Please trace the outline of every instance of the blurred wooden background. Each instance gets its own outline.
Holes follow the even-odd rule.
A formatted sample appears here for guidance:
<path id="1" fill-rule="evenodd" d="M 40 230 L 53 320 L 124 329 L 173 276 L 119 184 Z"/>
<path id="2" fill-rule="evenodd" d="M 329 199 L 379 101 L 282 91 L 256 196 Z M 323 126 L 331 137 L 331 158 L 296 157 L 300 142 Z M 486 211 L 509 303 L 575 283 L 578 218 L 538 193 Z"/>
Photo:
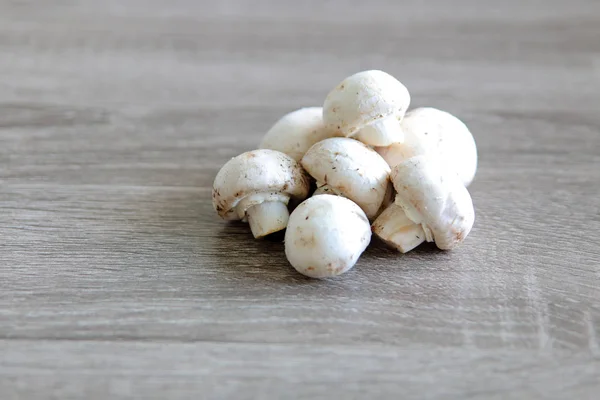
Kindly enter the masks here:
<path id="1" fill-rule="evenodd" d="M 600 4 L 597 0 L 492 1 L 462 0 L 346 2 L 338 1 L 49 0 L 44 2 L 0 0 L 0 396 L 3 400 L 45 398 L 127 399 L 436 398 L 597 398 L 600 385 Z M 350 73 L 369 68 L 382 69 L 398 77 L 411 91 L 414 106 L 433 106 L 455 113 L 471 127 L 480 149 L 480 167 L 471 191 L 477 211 L 476 226 L 462 248 L 445 254 L 427 246 L 403 257 L 375 242 L 350 273 L 328 282 L 305 279 L 287 264 L 281 243 L 254 241 L 246 225 L 222 223 L 211 209 L 210 186 L 217 171 L 230 157 L 255 147 L 266 130 L 284 113 L 303 106 L 320 105 L 329 89 Z"/>

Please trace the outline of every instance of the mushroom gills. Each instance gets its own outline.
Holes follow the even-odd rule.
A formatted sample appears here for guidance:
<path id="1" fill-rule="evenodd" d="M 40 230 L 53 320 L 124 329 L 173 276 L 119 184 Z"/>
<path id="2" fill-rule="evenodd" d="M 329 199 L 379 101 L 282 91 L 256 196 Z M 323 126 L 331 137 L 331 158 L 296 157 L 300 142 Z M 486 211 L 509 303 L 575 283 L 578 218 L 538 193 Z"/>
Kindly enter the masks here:
<path id="1" fill-rule="evenodd" d="M 364 126 L 354 135 L 354 138 L 366 144 L 373 146 L 389 146 L 395 143 L 402 143 L 404 140 L 404 135 L 397 117 L 394 115 L 390 115 L 390 116 L 376 120 L 372 123 Z"/>

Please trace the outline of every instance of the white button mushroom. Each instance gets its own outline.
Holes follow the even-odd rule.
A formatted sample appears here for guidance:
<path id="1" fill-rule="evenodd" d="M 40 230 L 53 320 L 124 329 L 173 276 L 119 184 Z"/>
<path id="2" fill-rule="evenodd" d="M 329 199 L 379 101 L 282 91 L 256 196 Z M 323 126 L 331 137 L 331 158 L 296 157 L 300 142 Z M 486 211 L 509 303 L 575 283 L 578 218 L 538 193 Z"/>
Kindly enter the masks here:
<path id="1" fill-rule="evenodd" d="M 302 200 L 308 196 L 309 188 L 309 179 L 299 164 L 286 154 L 268 149 L 261 149 L 247 152 L 233 158 L 224 165 L 218 173 L 214 181 L 212 198 L 214 208 L 223 219 L 248 221 L 254 237 L 259 238 L 286 228 L 289 216 L 287 205 L 291 198 Z"/>
<path id="2" fill-rule="evenodd" d="M 339 275 L 347 271 L 353 267 L 370 242 L 371 236 L 371 230 L 368 219 L 362 210 L 356 204 L 349 200 L 338 196 L 326 195 L 317 195 L 306 200 L 297 207 L 290 216 L 288 227 L 285 234 L 285 253 L 290 263 L 298 272 L 313 278 L 324 278 Z"/>
<path id="3" fill-rule="evenodd" d="M 346 197 L 358 204 L 369 218 L 375 218 L 384 200 L 387 191 L 390 186 L 389 177 L 390 168 L 385 161 L 373 150 L 361 142 L 348 138 L 329 138 L 317 143 L 310 148 L 300 162 L 304 168 L 317 182 L 317 190 L 314 194 L 334 194 Z"/>
<path id="4" fill-rule="evenodd" d="M 375 149 L 386 161 L 392 167 L 405 160 L 418 155 L 424 155 L 438 159 L 444 169 L 455 170 L 465 187 L 471 183 L 475 175 L 477 167 L 477 148 L 472 134 L 463 122 L 451 114 L 434 108 L 425 107 L 411 110 L 405 116 L 400 125 L 404 133 L 404 144 L 393 144 L 387 147 L 379 147 Z"/>
<path id="5" fill-rule="evenodd" d="M 309 148 L 314 144 L 327 138 L 339 135 L 338 131 L 327 128 L 323 122 L 323 111 L 322 107 L 307 107 L 288 113 L 276 122 L 265 135 L 260 143 L 259 148 L 266 148 L 280 151 L 299 161 Z"/>
<path id="6" fill-rule="evenodd" d="M 438 248 L 445 250 L 452 249 L 463 241 L 470 231 L 474 222 L 474 211 L 471 198 L 466 188 L 454 173 L 446 173 L 436 161 L 422 156 L 417 156 L 400 163 L 392 169 L 391 179 L 397 192 L 395 203 L 383 212 L 372 225 L 373 232 L 383 240 L 403 253 L 409 251 L 424 241 L 435 241 Z"/>
<path id="7" fill-rule="evenodd" d="M 392 76 L 382 71 L 371 70 L 357 73 L 345 79 L 328 94 L 323 107 L 323 118 L 326 125 L 333 130 L 339 130 L 347 137 L 353 137 L 369 145 L 376 146 L 387 146 L 394 143 L 403 141 L 403 135 L 398 122 L 404 115 L 410 103 L 410 96 L 406 87 Z"/>

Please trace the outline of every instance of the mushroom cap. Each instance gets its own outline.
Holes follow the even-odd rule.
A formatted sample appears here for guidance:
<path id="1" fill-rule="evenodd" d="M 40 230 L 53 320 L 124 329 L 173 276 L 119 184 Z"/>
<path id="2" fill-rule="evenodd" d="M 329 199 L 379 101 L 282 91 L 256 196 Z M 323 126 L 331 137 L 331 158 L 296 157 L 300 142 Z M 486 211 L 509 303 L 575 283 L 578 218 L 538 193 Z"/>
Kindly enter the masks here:
<path id="1" fill-rule="evenodd" d="M 394 115 L 401 119 L 406 111 L 410 103 L 410 95 L 406 87 L 394 77 L 382 71 L 376 70 L 370 70 L 357 73 L 346 78 L 329 93 L 325 100 L 323 108 L 323 119 L 326 126 L 333 130 L 339 130 L 346 136 L 350 136 L 358 132 L 361 128 L 382 118 Z"/>
<path id="2" fill-rule="evenodd" d="M 402 162 L 392 169 L 391 178 L 397 192 L 396 203 L 402 207 L 409 218 L 416 223 L 420 223 L 430 230 L 437 246 L 441 249 L 450 249 L 461 243 L 466 237 L 472 228 L 475 216 L 471 197 L 465 187 L 455 174 L 446 173 L 434 159 L 423 156 L 417 156 Z"/>
<path id="3" fill-rule="evenodd" d="M 405 160 L 418 155 L 424 155 L 437 158 L 442 166 L 446 169 L 453 169 L 466 187 L 471 183 L 475 175 L 477 167 L 477 149 L 473 136 L 465 124 L 459 119 L 448 112 L 428 107 L 414 109 L 406 113 L 401 123 L 401 127 L 404 134 L 404 143 L 399 143 L 386 147 L 380 147 L 375 149 L 386 161 L 392 167 Z"/>
<path id="4" fill-rule="evenodd" d="M 296 199 L 303 199 L 307 197 L 309 189 L 309 178 L 298 163 L 289 156 L 278 151 L 267 149 L 261 149 L 246 152 L 231 159 L 219 171 L 214 181 L 212 198 L 214 208 L 221 217 L 227 220 L 235 220 L 242 219 L 235 208 L 241 200 L 255 194 L 264 194 L 276 197 L 281 194 Z M 254 204 L 248 203 L 247 207 Z"/>
<path id="5" fill-rule="evenodd" d="M 317 180 L 317 185 L 326 184 L 333 193 L 346 197 L 358 204 L 369 218 L 374 218 L 381 206 L 388 188 L 390 168 L 386 162 L 373 150 L 359 141 L 348 138 L 329 138 L 317 143 L 310 148 L 302 159 L 301 164 L 310 175 Z"/>
<path id="6" fill-rule="evenodd" d="M 266 148 L 280 151 L 288 155 L 299 162 L 303 156 L 312 145 L 324 139 L 338 135 L 340 133 L 327 128 L 323 122 L 323 111 L 322 107 L 307 107 L 288 113 L 277 121 L 264 136 L 259 146 L 262 149 Z"/>
<path id="7" fill-rule="evenodd" d="M 330 195 L 317 195 L 306 200 L 295 209 L 290 216 L 285 236 L 285 253 L 292 266 L 299 272 L 312 278 L 323 278 L 342 274 L 354 266 L 360 256 L 369 244 L 371 237 L 371 230 L 369 222 L 364 212 L 354 203 L 346 198 Z"/>

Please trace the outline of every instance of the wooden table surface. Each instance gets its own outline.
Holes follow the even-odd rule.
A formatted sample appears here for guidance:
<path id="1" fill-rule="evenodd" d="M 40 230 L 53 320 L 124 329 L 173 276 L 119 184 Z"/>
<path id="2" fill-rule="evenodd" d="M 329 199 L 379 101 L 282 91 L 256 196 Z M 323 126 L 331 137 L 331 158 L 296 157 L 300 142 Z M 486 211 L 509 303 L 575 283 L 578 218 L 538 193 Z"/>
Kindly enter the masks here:
<path id="1" fill-rule="evenodd" d="M 598 399 L 600 379 L 600 4 L 598 0 L 493 1 L 463 0 L 351 2 L 334 1 L 50 0 L 44 2 L 0 0 L 0 399 L 127 399 L 429 398 Z M 481 154 L 478 175 L 470 189 L 476 209 L 476 225 L 461 249 L 441 253 L 429 245 L 402 256 L 374 241 L 353 270 L 336 280 L 307 280 L 288 266 L 281 243 L 253 240 L 246 224 L 224 224 L 212 210 L 210 189 L 216 172 L 230 157 L 256 147 L 262 135 L 282 114 L 303 106 L 320 105 L 329 89 L 350 73 L 375 67 L 397 76 L 411 91 L 414 106 L 433 106 L 455 113 L 471 127 Z"/>

